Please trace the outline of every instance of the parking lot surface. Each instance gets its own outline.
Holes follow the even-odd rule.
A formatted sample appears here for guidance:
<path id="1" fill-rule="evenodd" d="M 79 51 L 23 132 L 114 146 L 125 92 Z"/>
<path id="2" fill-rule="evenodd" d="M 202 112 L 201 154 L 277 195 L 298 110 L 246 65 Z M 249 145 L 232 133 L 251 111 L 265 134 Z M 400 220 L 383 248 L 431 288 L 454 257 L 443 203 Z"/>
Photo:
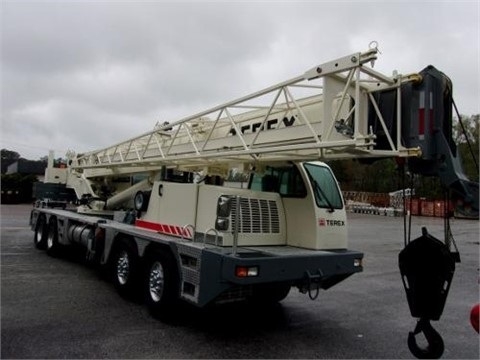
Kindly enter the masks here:
<path id="1" fill-rule="evenodd" d="M 403 218 L 356 214 L 349 214 L 349 228 L 350 248 L 365 252 L 364 272 L 353 276 L 328 291 L 322 291 L 315 302 L 293 288 L 288 297 L 278 305 L 258 308 L 241 304 L 215 307 L 200 310 L 186 307 L 175 321 L 166 323 L 152 318 L 143 303 L 129 301 L 118 296 L 113 286 L 95 269 L 71 258 L 52 258 L 33 247 L 33 233 L 28 227 L 30 205 L 1 205 L 1 358 L 297 358 L 413 358 L 407 347 L 407 336 L 417 321 L 411 317 L 398 270 L 398 254 L 403 246 Z M 470 324 L 469 311 L 479 300 L 479 221 L 452 220 L 452 231 L 460 251 L 462 263 L 458 264 L 442 318 L 432 323 L 442 336 L 445 343 L 444 359 L 479 359 L 479 337 Z M 443 219 L 413 217 L 412 239 L 421 234 L 420 226 L 425 225 L 431 234 L 442 239 Z"/>

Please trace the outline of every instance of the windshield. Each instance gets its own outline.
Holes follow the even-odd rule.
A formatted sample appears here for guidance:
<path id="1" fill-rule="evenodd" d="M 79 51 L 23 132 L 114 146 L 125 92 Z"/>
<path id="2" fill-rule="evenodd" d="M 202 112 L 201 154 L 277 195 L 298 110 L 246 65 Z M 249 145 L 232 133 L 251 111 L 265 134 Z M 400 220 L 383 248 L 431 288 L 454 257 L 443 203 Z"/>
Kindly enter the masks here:
<path id="1" fill-rule="evenodd" d="M 319 166 L 311 163 L 305 163 L 304 166 L 311 181 L 315 196 L 317 206 L 321 208 L 338 209 L 342 209 L 343 207 L 342 199 L 335 179 L 329 168 L 323 166 Z"/>

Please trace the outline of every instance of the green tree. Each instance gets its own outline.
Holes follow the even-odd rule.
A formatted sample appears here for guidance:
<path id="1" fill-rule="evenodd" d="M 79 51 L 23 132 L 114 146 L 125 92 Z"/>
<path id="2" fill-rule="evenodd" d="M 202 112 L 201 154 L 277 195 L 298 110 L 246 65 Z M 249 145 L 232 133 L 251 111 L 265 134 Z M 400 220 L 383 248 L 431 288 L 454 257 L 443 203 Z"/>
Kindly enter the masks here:
<path id="1" fill-rule="evenodd" d="M 66 158 L 59 157 L 53 160 L 53 166 L 55 167 L 59 167 L 62 165 L 66 165 L 68 161 Z M 45 163 L 48 163 L 48 155 L 46 155 L 41 157 L 40 157 L 38 161 L 41 161 Z"/>
<path id="2" fill-rule="evenodd" d="M 478 182 L 479 180 L 478 162 L 479 154 L 479 132 L 480 114 L 469 116 L 461 116 L 462 123 L 456 118 L 454 118 L 454 122 L 452 134 L 454 140 L 457 145 L 457 150 L 461 158 L 464 171 L 467 176 L 470 180 Z"/>
<path id="3" fill-rule="evenodd" d="M 8 166 L 17 161 L 21 157 L 19 153 L 6 149 L 2 149 L 0 150 L 1 156 L 1 174 L 5 174 L 7 170 Z"/>
<path id="4" fill-rule="evenodd" d="M 338 160 L 328 162 L 341 186 L 342 190 L 347 191 L 357 191 L 376 192 L 387 193 L 398 189 L 398 180 L 397 167 L 394 159 L 387 158 L 375 161 L 371 163 L 354 159 Z"/>

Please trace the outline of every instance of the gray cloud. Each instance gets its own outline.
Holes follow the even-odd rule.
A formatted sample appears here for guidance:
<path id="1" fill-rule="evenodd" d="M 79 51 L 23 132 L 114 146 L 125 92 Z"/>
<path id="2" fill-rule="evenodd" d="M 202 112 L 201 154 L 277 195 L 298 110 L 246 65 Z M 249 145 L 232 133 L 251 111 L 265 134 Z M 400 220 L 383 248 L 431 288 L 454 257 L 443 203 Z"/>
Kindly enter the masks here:
<path id="1" fill-rule="evenodd" d="M 474 2 L 427 2 L 418 4 L 410 2 L 280 2 L 250 2 L 230 3 L 208 2 L 24 2 L 6 1 L 2 5 L 2 73 L 1 146 L 18 152 L 25 157 L 36 158 L 46 154 L 49 148 L 57 149 L 57 156 L 62 156 L 67 149 L 82 151 L 103 147 L 151 129 L 157 121 L 174 120 L 297 75 L 316 64 L 357 51 L 365 50 L 371 40 L 378 40 L 382 54 L 375 68 L 389 74 L 394 68 L 404 73 L 418 71 L 428 64 L 433 64 L 453 78 L 458 106 L 464 114 L 479 113 L 479 4 Z"/>

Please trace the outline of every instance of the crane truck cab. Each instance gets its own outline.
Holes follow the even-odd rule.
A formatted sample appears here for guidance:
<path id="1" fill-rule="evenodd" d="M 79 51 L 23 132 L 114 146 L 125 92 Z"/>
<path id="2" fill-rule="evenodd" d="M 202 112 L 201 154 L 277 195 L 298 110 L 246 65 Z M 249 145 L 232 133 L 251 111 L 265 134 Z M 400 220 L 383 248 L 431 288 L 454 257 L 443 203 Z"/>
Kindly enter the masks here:
<path id="1" fill-rule="evenodd" d="M 332 171 L 324 162 L 284 162 L 266 166 L 260 166 L 257 171 L 252 172 L 247 189 L 234 188 L 193 182 L 183 183 L 167 181 L 155 181 L 151 190 L 138 193 L 136 202 L 139 215 L 135 222 L 136 226 L 171 235 L 201 240 L 221 246 L 252 246 L 270 246 L 285 245 L 314 250 L 347 249 L 347 237 L 346 214 L 341 192 Z"/>
<path id="2" fill-rule="evenodd" d="M 263 171 L 254 173 L 250 176 L 249 188 L 253 190 L 278 192 L 281 197 L 286 219 L 287 233 L 287 245 L 319 250 L 324 249 L 347 249 L 347 236 L 346 213 L 343 198 L 337 181 L 331 169 L 323 162 L 316 161 L 314 162 L 298 162 L 265 167 Z"/>

